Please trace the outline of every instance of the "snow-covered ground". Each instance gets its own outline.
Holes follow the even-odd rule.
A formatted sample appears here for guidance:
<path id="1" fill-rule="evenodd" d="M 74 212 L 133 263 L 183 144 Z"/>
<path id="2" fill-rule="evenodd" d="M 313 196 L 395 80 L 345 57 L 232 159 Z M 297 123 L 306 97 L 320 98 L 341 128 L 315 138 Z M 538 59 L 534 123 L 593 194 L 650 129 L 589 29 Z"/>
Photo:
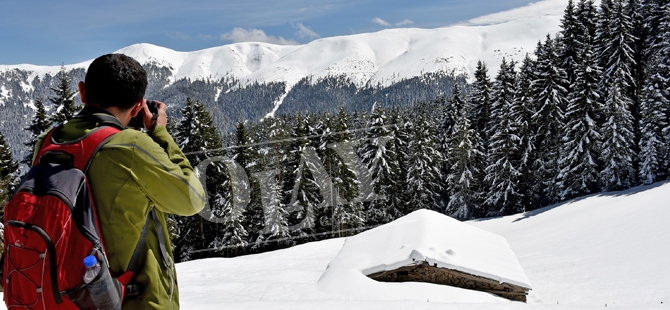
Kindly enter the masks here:
<path id="1" fill-rule="evenodd" d="M 458 223 L 443 220 L 443 215 L 425 211 L 417 213 L 424 217 L 429 214 L 436 218 L 407 218 L 349 238 L 342 238 L 310 243 L 278 251 L 232 258 L 220 258 L 192 261 L 177 265 L 181 295 L 182 309 L 302 309 L 306 310 L 353 309 L 555 309 L 670 309 L 670 181 L 624 191 L 590 196 L 531 212 L 506 217 Z M 422 241 L 412 246 L 426 257 L 436 258 L 430 247 L 440 248 L 450 227 L 436 227 L 434 222 L 457 227 L 458 232 L 467 230 L 457 225 L 470 225 L 505 238 L 532 286 L 527 304 L 513 302 L 485 293 L 426 283 L 380 283 L 362 276 L 362 270 L 378 266 L 388 256 L 390 264 L 400 261 L 408 255 L 395 242 L 405 243 L 408 227 L 413 220 L 417 228 L 410 233 Z M 459 236 L 464 245 L 448 244 L 457 256 L 464 249 L 474 249 L 483 244 L 482 252 L 503 253 L 489 247 L 503 244 L 479 233 L 466 233 Z M 369 241 L 395 245 L 391 248 L 382 248 L 377 243 L 359 251 L 368 255 L 357 256 L 345 243 L 361 245 Z M 383 249 L 387 255 L 373 255 Z M 492 267 L 497 274 L 503 267 Z"/>
<path id="2" fill-rule="evenodd" d="M 528 213 L 466 223 L 505 237 L 533 286 L 527 304 L 513 302 L 485 293 L 423 283 L 379 283 L 372 280 L 367 281 L 367 297 L 341 295 L 319 281 L 329 263 L 337 257 L 346 239 L 342 238 L 306 244 L 283 250 L 234 258 L 207 259 L 178 264 L 178 271 L 183 309 L 321 309 L 550 309 L 599 309 L 604 307 L 619 309 L 670 309 L 670 207 L 670 183 L 660 183 L 623 192 L 595 195 Z M 438 302 L 443 294 L 451 294 L 455 291 L 459 292 L 458 302 Z M 345 273 L 339 281 L 343 286 L 348 282 Z M 398 296 L 391 293 L 399 290 L 409 292 Z M 355 284 L 360 285 L 360 277 Z"/>
<path id="3" fill-rule="evenodd" d="M 485 293 L 426 283 L 380 283 L 362 276 L 361 267 L 377 265 L 381 259 L 372 255 L 374 261 L 362 262 L 355 256 L 338 256 L 344 251 L 345 238 L 310 243 L 278 251 L 232 258 L 218 258 L 193 261 L 177 264 L 182 309 L 302 309 L 306 310 L 353 309 L 555 309 L 670 309 L 670 181 L 619 192 L 588 196 L 539 210 L 512 216 L 454 224 L 470 225 L 504 237 L 532 285 L 527 304 L 513 302 Z M 394 241 L 407 227 L 393 224 L 379 227 L 384 234 L 368 231 L 350 238 L 352 245 L 373 237 L 380 242 Z M 450 228 L 437 228 L 432 224 L 422 226 L 418 220 L 416 230 L 423 230 L 420 235 L 435 234 L 435 247 L 440 248 L 441 234 Z M 488 247 L 479 234 L 458 237 L 472 243 L 464 248 L 472 248 L 481 243 Z M 346 267 L 342 273 L 327 272 L 328 265 L 335 262 Z M 337 285 L 354 287 L 365 293 L 348 294 Z M 390 256 L 403 253 L 398 246 L 398 250 L 386 249 Z M 417 244 L 416 249 L 430 248 L 429 244 Z M 379 245 L 361 251 L 368 253 Z M 385 234 L 389 240 L 378 239 Z M 432 254 L 423 250 L 427 258 Z M 357 267 L 360 273 L 352 275 Z M 498 240 L 493 245 L 503 244 Z"/>
<path id="4" fill-rule="evenodd" d="M 330 293 L 360 300 L 388 300 L 390 295 L 396 300 L 427 300 L 447 302 L 492 302 L 496 300 L 495 296 L 438 285 L 412 285 L 412 289 L 399 285 L 391 285 L 387 283 L 371 281 L 366 275 L 392 270 L 425 262 L 432 266 L 450 269 L 526 288 L 532 287 L 517 259 L 504 238 L 492 233 L 433 211 L 419 210 L 392 222 L 346 239 L 344 245 L 337 255 L 330 263 L 318 282 L 319 287 Z"/>

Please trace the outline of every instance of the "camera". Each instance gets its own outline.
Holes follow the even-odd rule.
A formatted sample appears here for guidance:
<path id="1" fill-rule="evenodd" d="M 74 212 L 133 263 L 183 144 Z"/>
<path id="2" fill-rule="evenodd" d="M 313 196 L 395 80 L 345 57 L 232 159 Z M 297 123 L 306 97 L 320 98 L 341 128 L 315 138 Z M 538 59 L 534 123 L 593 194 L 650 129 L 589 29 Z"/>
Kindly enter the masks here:
<path id="1" fill-rule="evenodd" d="M 144 122 L 143 113 L 141 110 L 136 116 L 132 117 L 130 121 L 127 126 L 129 128 L 138 128 L 136 129 L 144 128 Z M 158 117 L 158 106 L 155 101 L 151 100 L 149 102 L 149 99 L 146 103 L 149 110 L 153 115 L 152 119 L 154 120 L 154 123 Z"/>

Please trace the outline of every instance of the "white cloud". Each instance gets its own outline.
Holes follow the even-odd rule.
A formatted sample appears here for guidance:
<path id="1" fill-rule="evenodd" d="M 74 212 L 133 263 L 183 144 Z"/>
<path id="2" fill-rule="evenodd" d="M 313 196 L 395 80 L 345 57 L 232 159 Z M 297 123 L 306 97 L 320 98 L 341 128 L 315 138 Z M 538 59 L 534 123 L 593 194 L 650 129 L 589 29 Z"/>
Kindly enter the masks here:
<path id="1" fill-rule="evenodd" d="M 298 42 L 291 40 L 286 39 L 281 36 L 277 37 L 265 34 L 264 30 L 258 29 L 245 29 L 236 27 L 230 32 L 222 34 L 220 37 L 223 40 L 228 40 L 234 43 L 243 42 L 262 42 L 275 44 L 282 45 L 297 45 Z"/>
<path id="2" fill-rule="evenodd" d="M 372 22 L 382 26 L 390 26 L 392 25 L 388 22 L 378 17 L 377 17 L 373 19 L 372 18 Z"/>
<path id="3" fill-rule="evenodd" d="M 301 38 L 307 38 L 311 39 L 320 37 L 320 35 L 315 32 L 302 24 L 303 23 L 298 23 L 293 25 L 296 30 L 296 34 Z"/>
<path id="4" fill-rule="evenodd" d="M 403 26 L 415 24 L 414 23 L 413 21 L 408 19 L 404 19 L 403 21 L 399 22 L 398 22 L 394 25 L 399 26 Z"/>

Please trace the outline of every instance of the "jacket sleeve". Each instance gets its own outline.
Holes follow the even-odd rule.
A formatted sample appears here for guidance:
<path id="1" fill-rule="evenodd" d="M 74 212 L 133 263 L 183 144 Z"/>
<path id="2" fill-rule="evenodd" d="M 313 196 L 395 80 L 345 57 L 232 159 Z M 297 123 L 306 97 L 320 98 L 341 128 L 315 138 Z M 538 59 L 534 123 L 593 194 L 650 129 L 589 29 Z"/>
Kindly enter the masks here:
<path id="1" fill-rule="evenodd" d="M 154 202 L 157 209 L 163 212 L 185 216 L 193 215 L 203 209 L 206 199 L 202 185 L 186 157 L 179 148 L 165 128 L 161 126 L 154 129 L 150 137 L 141 133 L 136 141 L 137 146 L 134 151 L 133 166 L 132 170 L 135 175 L 137 183 L 149 198 Z"/>

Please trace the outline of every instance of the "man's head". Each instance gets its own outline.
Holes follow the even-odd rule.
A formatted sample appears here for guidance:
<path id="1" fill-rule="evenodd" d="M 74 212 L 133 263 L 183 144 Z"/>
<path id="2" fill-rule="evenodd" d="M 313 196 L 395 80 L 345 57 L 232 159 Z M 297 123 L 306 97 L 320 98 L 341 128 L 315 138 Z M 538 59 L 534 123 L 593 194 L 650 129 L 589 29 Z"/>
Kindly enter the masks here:
<path id="1" fill-rule="evenodd" d="M 102 108 L 116 107 L 121 110 L 127 110 L 131 108 L 143 99 L 147 85 L 147 75 L 145 71 L 139 63 L 131 57 L 121 54 L 108 54 L 99 57 L 94 60 L 89 67 L 85 79 L 85 97 L 86 103 L 95 104 Z"/>

